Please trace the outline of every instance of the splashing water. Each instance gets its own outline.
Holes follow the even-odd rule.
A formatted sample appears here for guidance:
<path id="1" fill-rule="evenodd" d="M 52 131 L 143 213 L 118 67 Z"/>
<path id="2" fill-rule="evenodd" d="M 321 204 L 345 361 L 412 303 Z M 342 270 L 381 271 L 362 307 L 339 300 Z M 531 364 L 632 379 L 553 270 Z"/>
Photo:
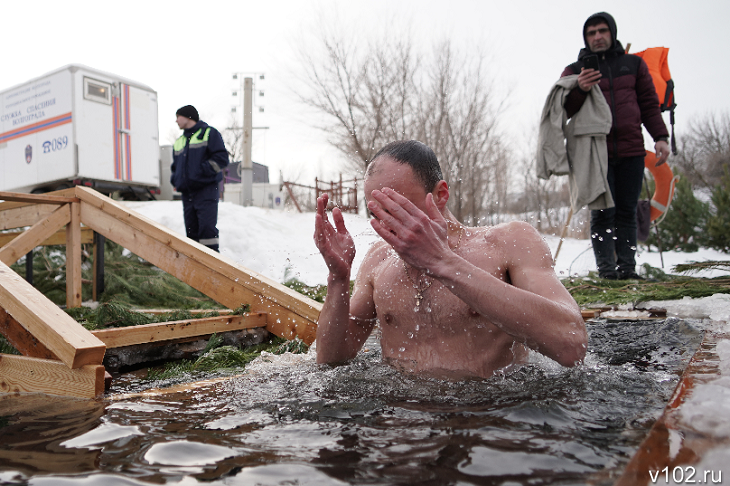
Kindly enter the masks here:
<path id="1" fill-rule="evenodd" d="M 589 323 L 590 344 L 585 364 L 568 369 L 534 352 L 528 364 L 485 380 L 451 382 L 401 373 L 383 363 L 378 340 L 372 335 L 354 361 L 339 367 L 316 364 L 316 345 L 306 354 L 261 355 L 236 378 L 164 394 L 135 394 L 97 401 L 11 395 L 0 399 L 0 436 L 3 446 L 0 483 L 41 485 L 178 484 L 300 484 L 323 485 L 358 484 L 612 484 L 668 400 L 680 373 L 699 343 L 702 334 L 691 322 L 669 319 L 636 323 L 601 321 Z M 132 380 L 125 391 L 139 391 Z"/>

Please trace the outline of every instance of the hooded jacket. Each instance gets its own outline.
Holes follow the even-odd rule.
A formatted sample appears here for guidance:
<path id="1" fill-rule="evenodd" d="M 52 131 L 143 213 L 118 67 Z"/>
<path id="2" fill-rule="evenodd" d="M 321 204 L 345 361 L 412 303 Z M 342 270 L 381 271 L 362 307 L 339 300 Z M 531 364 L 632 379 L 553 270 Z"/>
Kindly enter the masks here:
<path id="1" fill-rule="evenodd" d="M 566 67 L 561 76 L 579 74 L 584 66 L 585 57 L 593 54 L 585 38 L 586 25 L 595 18 L 600 18 L 606 22 L 611 33 L 612 43 L 610 48 L 602 53 L 597 53 L 600 71 L 602 76 L 598 84 L 611 110 L 613 125 L 607 137 L 607 148 L 609 158 L 645 156 L 644 140 L 642 130 L 642 123 L 655 141 L 668 138 L 668 132 L 661 115 L 659 102 L 653 82 L 646 63 L 638 56 L 627 54 L 617 38 L 617 29 L 615 21 L 610 14 L 602 12 L 593 15 L 586 20 L 583 29 L 585 47 L 580 50 L 577 62 Z M 576 86 L 568 95 L 564 105 L 569 117 L 577 113 L 588 94 Z"/>
<path id="2" fill-rule="evenodd" d="M 178 138 L 173 146 L 173 162 L 171 166 L 171 183 L 178 191 L 182 193 L 196 190 L 211 184 L 217 184 L 224 178 L 221 169 L 229 165 L 229 157 L 220 132 L 202 121 L 198 121 L 192 128 L 185 129 L 182 135 Z"/>

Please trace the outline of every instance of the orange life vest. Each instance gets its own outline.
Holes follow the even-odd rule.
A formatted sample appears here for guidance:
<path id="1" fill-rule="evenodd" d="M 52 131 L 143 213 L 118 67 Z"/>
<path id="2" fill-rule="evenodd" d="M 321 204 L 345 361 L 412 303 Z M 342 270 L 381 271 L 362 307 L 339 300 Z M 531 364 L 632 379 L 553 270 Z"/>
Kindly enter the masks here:
<path id="1" fill-rule="evenodd" d="M 647 65 L 653 80 L 660 103 L 661 111 L 670 111 L 671 137 L 671 143 L 672 153 L 676 155 L 677 153 L 674 131 L 674 110 L 676 106 L 674 99 L 674 83 L 672 79 L 668 64 L 668 54 L 669 48 L 663 47 L 653 47 L 633 54 L 643 58 Z"/>

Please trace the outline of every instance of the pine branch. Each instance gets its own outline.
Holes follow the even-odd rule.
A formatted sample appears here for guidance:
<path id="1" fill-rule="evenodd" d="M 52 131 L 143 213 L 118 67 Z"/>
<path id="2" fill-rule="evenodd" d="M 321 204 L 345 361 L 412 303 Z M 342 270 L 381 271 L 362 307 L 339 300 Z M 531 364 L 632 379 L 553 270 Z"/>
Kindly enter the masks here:
<path id="1" fill-rule="evenodd" d="M 673 272 L 684 273 L 695 273 L 704 270 L 719 270 L 730 271 L 730 261 L 709 261 L 697 262 L 694 261 L 681 264 L 678 264 L 673 267 Z"/>

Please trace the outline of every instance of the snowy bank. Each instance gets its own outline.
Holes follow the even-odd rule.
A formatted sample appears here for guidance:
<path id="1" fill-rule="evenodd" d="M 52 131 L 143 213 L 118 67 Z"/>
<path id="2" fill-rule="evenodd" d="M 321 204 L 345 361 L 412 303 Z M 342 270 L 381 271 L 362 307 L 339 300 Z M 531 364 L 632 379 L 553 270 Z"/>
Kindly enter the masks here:
<path id="1" fill-rule="evenodd" d="M 222 254 L 242 265 L 281 283 L 288 278 L 294 277 L 310 285 L 326 283 L 327 270 L 313 242 L 314 213 L 302 213 L 252 207 L 243 207 L 230 203 L 220 203 L 218 226 L 220 233 L 220 246 Z M 583 276 L 596 269 L 589 240 L 564 239 L 555 266 L 558 277 Z M 180 234 L 185 235 L 181 201 L 154 201 L 150 202 L 124 202 L 127 207 Z M 657 252 L 650 252 L 640 249 L 637 255 L 637 265 L 647 263 L 654 267 L 662 268 L 662 256 L 664 263 L 664 271 L 669 272 L 674 265 L 691 261 L 723 260 L 729 257 L 717 251 L 705 249 L 695 253 L 665 252 L 661 255 Z M 345 213 L 345 222 L 355 241 L 357 251 L 353 269 L 355 273 L 371 244 L 379 239 L 365 216 Z M 554 256 L 559 242 L 559 237 L 547 236 L 546 240 Z M 695 275 L 709 277 L 727 274 L 719 271 L 707 271 Z"/>

